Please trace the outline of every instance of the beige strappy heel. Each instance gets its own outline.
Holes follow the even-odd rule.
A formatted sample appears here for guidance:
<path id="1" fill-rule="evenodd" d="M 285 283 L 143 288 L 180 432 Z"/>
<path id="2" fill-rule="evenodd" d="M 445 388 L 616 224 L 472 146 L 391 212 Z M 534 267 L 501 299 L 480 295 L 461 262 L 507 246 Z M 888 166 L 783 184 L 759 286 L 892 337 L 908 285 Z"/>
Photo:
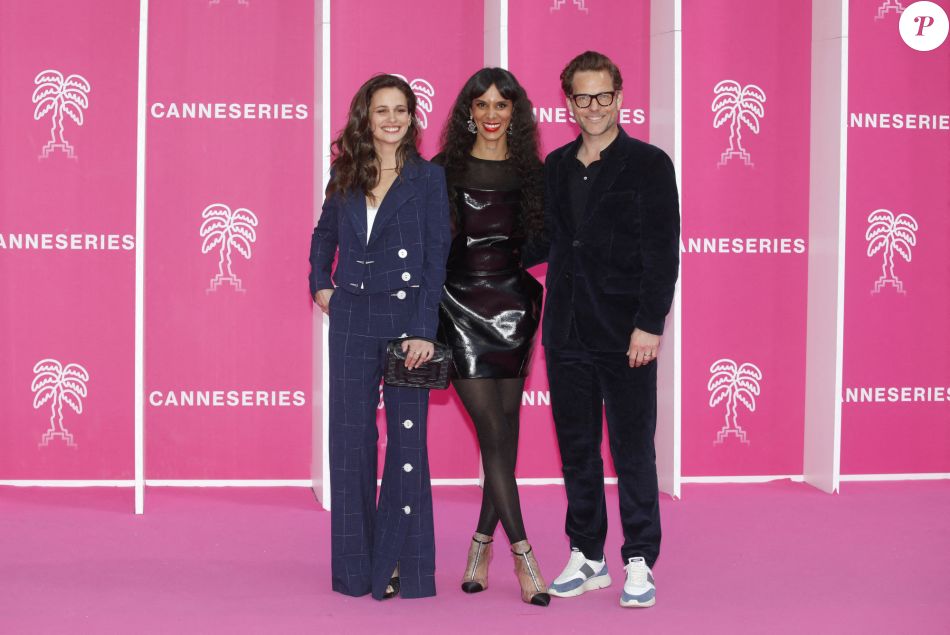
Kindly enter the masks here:
<path id="1" fill-rule="evenodd" d="M 512 544 L 511 549 L 515 562 L 515 571 L 521 587 L 521 595 L 524 602 L 539 606 L 548 606 L 551 597 L 547 592 L 547 586 L 540 572 L 539 566 L 529 543 L 525 540 Z"/>
<path id="2" fill-rule="evenodd" d="M 473 536 L 468 555 L 466 568 L 461 587 L 465 593 L 476 593 L 487 589 L 487 580 L 488 566 L 492 556 L 492 537 L 476 532 Z"/>

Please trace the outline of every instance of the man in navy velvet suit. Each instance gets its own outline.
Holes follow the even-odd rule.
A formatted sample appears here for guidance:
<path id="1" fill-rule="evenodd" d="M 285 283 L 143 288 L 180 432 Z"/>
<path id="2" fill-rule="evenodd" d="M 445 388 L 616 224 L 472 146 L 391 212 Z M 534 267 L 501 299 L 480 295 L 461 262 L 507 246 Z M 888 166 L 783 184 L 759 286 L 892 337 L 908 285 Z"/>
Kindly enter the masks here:
<path id="1" fill-rule="evenodd" d="M 601 444 L 603 411 L 605 406 L 610 447 L 617 474 L 624 541 L 621 551 L 627 575 L 619 603 L 627 607 L 652 606 L 656 599 L 652 568 L 658 556 L 661 537 L 654 443 L 656 420 L 656 355 L 672 300 L 679 267 L 679 207 L 673 164 L 661 149 L 629 137 L 616 123 L 623 98 L 621 72 L 606 56 L 588 51 L 572 60 L 560 75 L 568 106 L 582 131 L 578 139 L 552 152 L 545 161 L 545 224 L 550 241 L 542 342 L 545 348 L 553 412 L 568 500 L 566 529 L 573 550 L 566 568 L 548 589 L 553 596 L 570 597 L 611 584 L 604 553 L 607 524 Z"/>

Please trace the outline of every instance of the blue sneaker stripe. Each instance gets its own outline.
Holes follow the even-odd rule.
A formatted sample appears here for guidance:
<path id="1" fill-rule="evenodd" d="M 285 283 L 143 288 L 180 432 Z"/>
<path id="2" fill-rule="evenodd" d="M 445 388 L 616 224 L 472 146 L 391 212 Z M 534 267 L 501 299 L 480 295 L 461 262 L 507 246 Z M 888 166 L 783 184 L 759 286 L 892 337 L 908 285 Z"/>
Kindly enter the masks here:
<path id="1" fill-rule="evenodd" d="M 563 583 L 550 583 L 549 588 L 557 592 L 566 592 L 578 588 L 587 581 L 591 579 L 608 575 L 608 568 L 606 562 L 600 571 L 595 573 L 589 565 L 586 563 L 578 571 L 584 574 L 584 578 L 575 578 Z"/>
<path id="2" fill-rule="evenodd" d="M 580 587 L 587 580 L 584 578 L 576 578 L 560 584 L 552 583 L 549 588 L 557 592 L 566 592 Z"/>
<path id="3" fill-rule="evenodd" d="M 629 594 L 624 591 L 622 593 L 622 600 L 626 602 L 632 601 L 643 602 L 648 601 L 655 597 L 655 589 L 649 589 L 646 593 L 639 595 L 635 595 Z"/>

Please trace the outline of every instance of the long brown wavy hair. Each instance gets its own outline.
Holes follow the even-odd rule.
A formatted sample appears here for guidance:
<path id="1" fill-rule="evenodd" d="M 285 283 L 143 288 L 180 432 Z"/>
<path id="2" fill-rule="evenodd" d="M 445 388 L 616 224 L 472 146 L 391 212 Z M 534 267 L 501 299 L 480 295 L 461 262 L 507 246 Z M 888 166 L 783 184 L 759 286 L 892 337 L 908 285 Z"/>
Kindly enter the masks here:
<path id="1" fill-rule="evenodd" d="M 327 191 L 328 197 L 336 193 L 348 194 L 357 191 L 367 196 L 379 181 L 380 167 L 374 144 L 369 115 L 371 100 L 376 91 L 386 88 L 397 88 L 405 95 L 410 116 L 410 123 L 406 133 L 396 151 L 396 170 L 400 173 L 404 165 L 418 157 L 418 125 L 415 118 L 416 98 L 407 82 L 393 75 L 379 74 L 373 76 L 360 87 L 351 101 L 347 123 L 331 146 L 331 163 L 332 175 Z"/>
<path id="2" fill-rule="evenodd" d="M 537 126 L 533 115 L 532 104 L 523 88 L 512 73 L 502 68 L 483 68 L 470 77 L 462 88 L 442 131 L 441 140 L 441 161 L 445 168 L 454 223 L 456 227 L 460 227 L 454 192 L 454 184 L 458 183 L 465 171 L 468 158 L 477 138 L 467 128 L 472 102 L 494 85 L 504 98 L 512 102 L 511 134 L 508 138 L 508 153 L 510 161 L 518 173 L 522 190 L 522 225 L 529 236 L 538 235 L 543 229 L 543 188 Z"/>

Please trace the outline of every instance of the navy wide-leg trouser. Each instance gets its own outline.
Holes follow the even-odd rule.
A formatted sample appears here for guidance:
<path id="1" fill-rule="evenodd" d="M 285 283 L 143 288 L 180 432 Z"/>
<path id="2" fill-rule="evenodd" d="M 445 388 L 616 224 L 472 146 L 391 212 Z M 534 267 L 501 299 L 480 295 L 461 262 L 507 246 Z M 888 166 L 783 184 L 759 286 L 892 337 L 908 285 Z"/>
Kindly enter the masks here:
<path id="1" fill-rule="evenodd" d="M 434 595 L 434 536 L 431 493 L 426 441 L 427 389 L 383 387 L 387 426 L 387 439 L 384 470 L 377 504 L 377 439 L 376 416 L 387 341 L 403 335 L 415 302 L 416 289 L 408 289 L 405 299 L 389 293 L 358 295 L 339 289 L 331 296 L 329 344 L 330 407 L 329 420 L 331 499 L 332 586 L 335 591 L 356 596 L 371 593 L 380 600 L 398 562 L 402 597 L 422 597 Z"/>
<path id="2" fill-rule="evenodd" d="M 606 414 L 609 444 L 618 479 L 621 521 L 624 538 L 621 554 L 625 563 L 629 557 L 643 556 L 651 568 L 658 557 L 661 537 L 654 439 L 656 424 L 656 361 L 637 368 L 630 368 L 625 353 L 586 351 L 579 343 L 568 348 L 545 349 L 553 415 L 557 435 L 568 502 L 566 532 L 573 547 L 577 547 L 590 559 L 601 559 L 607 532 L 607 517 L 604 487 L 604 471 L 601 450 L 604 407 Z"/>

